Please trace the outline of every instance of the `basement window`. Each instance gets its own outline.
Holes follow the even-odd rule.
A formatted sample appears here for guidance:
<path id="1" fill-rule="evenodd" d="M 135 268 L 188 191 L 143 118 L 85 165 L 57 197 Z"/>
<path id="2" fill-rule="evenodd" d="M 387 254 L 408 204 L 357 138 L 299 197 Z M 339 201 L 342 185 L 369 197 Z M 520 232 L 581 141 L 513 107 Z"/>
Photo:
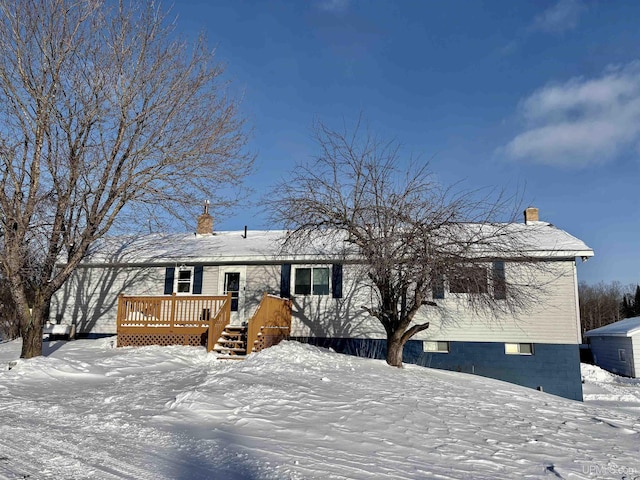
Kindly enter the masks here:
<path id="1" fill-rule="evenodd" d="M 423 351 L 426 352 L 445 353 L 449 353 L 450 349 L 450 345 L 448 341 L 423 341 Z"/>
<path id="2" fill-rule="evenodd" d="M 520 355 L 534 355 L 533 343 L 505 343 L 505 354 Z"/>
<path id="3" fill-rule="evenodd" d="M 311 268 L 295 268 L 295 294 L 304 295 L 329 295 L 329 267 L 313 267 Z"/>

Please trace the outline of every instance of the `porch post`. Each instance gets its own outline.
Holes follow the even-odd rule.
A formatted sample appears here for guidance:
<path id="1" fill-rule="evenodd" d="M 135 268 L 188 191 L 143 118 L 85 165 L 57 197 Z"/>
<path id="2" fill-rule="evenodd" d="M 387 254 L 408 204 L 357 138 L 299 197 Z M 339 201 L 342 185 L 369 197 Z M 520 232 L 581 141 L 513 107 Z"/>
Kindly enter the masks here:
<path id="1" fill-rule="evenodd" d="M 118 347 L 122 346 L 122 336 L 121 334 L 122 328 L 123 310 L 125 310 L 124 303 L 124 294 L 120 293 L 118 297 L 117 318 L 117 325 L 116 329 L 117 333 L 117 345 Z"/>
<path id="2" fill-rule="evenodd" d="M 227 295 L 227 299 L 225 305 L 225 314 L 226 322 L 225 326 L 230 323 L 231 319 L 230 318 L 231 313 L 232 293 L 228 291 Z"/>
<path id="3" fill-rule="evenodd" d="M 215 302 L 210 306 L 211 312 L 208 320 L 207 341 L 207 353 L 210 353 L 214 347 L 213 340 L 214 319 L 217 318 L 217 313 L 214 308 Z"/>
<path id="4" fill-rule="evenodd" d="M 177 296 L 175 292 L 172 293 L 171 302 L 171 307 L 170 326 L 170 330 L 173 331 L 174 327 L 175 317 L 177 304 L 176 299 L 177 301 Z"/>

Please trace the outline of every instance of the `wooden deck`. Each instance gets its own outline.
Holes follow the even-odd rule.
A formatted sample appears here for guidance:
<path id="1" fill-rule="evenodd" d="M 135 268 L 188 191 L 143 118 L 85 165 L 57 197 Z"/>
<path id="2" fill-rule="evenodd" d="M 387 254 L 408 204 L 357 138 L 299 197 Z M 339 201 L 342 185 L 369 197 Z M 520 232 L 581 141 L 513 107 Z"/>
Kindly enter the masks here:
<path id="1" fill-rule="evenodd" d="M 231 296 L 178 295 L 174 294 L 170 296 L 131 296 L 123 295 L 119 296 L 117 320 L 118 346 L 171 345 L 175 344 L 197 346 L 207 345 L 207 351 L 211 351 L 215 343 L 230 319 Z"/>
<path id="2" fill-rule="evenodd" d="M 131 296 L 123 295 L 119 297 L 117 320 L 118 346 L 175 345 L 206 346 L 208 352 L 214 350 L 220 354 L 243 356 L 269 347 L 278 343 L 289 336 L 291 324 L 291 301 L 265 293 L 255 313 L 250 319 L 246 328 L 246 335 L 242 335 L 244 345 L 238 345 L 235 339 L 223 341 L 223 333 L 230 322 L 231 296 L 178 295 L 174 294 L 170 296 Z M 232 340 L 235 345 L 228 345 Z"/>

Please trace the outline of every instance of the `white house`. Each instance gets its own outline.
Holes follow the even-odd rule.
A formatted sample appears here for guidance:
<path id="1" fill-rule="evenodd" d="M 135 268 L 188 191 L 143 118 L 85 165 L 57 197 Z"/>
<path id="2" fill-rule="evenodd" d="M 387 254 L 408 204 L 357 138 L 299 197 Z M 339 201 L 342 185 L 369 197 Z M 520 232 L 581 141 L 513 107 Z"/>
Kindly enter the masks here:
<path id="1" fill-rule="evenodd" d="M 640 316 L 621 320 L 586 332 L 584 336 L 588 341 L 593 355 L 594 363 L 604 369 L 617 374 L 636 378 L 640 377 Z"/>
<path id="2" fill-rule="evenodd" d="M 197 234 L 172 234 L 122 238 L 108 238 L 101 241 L 56 295 L 51 306 L 52 323 L 75 324 L 78 336 L 115 335 L 118 295 L 157 295 L 176 294 L 232 295 L 232 322 L 245 322 L 256 308 L 264 291 L 290 298 L 293 305 L 292 338 L 352 354 L 382 357 L 386 348 L 384 330 L 377 320 L 367 314 L 361 306 L 371 304 L 374 292 L 362 278 L 357 258 L 346 256 L 330 243 L 304 246 L 300 251 L 283 253 L 281 247 L 286 231 L 211 232 L 211 222 L 201 216 Z M 439 309 L 424 308 L 419 321 L 429 321 L 431 326 L 405 345 L 404 362 L 478 374 L 516 383 L 574 399 L 582 399 L 579 363 L 580 326 L 577 291 L 576 259 L 587 259 L 594 252 L 580 240 L 548 223 L 538 221 L 536 209 L 528 209 L 527 221 L 509 226 L 528 239 L 530 255 L 549 266 L 540 272 L 536 282 L 545 285 L 545 295 L 523 314 L 516 317 L 504 314 L 492 319 L 467 309 L 464 299 L 473 292 L 456 291 L 452 284 L 445 283 L 442 291 L 434 292 Z M 497 278 L 518 279 L 520 266 L 509 259 L 498 258 L 486 264 L 486 291 L 494 291 Z M 496 290 L 495 295 L 505 294 Z"/>

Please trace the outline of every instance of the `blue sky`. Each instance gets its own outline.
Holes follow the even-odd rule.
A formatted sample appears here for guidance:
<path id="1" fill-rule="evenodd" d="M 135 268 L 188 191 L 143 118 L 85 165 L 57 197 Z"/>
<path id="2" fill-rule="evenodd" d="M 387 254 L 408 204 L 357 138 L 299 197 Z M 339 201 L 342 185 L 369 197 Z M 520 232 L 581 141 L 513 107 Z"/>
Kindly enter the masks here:
<path id="1" fill-rule="evenodd" d="M 226 64 L 232 91 L 243 96 L 242 111 L 253 128 L 250 147 L 257 155 L 256 172 L 247 181 L 255 190 L 254 201 L 300 162 L 310 159 L 317 151 L 309 135 L 314 118 L 336 126 L 351 122 L 363 111 L 373 131 L 404 144 L 406 154 L 421 154 L 444 185 L 460 181 L 463 187 L 525 188 L 525 203 L 539 207 L 541 217 L 585 241 L 597 255 L 578 267 L 579 279 L 589 283 L 604 282 L 640 283 L 640 207 L 637 190 L 640 176 L 640 2 L 571 0 L 417 1 L 312 0 L 308 1 L 182 0 L 172 4 L 179 30 L 190 36 L 204 30 L 220 61 Z M 276 227 L 267 223 L 257 207 L 245 206 L 218 220 L 217 229 L 263 228 Z"/>

